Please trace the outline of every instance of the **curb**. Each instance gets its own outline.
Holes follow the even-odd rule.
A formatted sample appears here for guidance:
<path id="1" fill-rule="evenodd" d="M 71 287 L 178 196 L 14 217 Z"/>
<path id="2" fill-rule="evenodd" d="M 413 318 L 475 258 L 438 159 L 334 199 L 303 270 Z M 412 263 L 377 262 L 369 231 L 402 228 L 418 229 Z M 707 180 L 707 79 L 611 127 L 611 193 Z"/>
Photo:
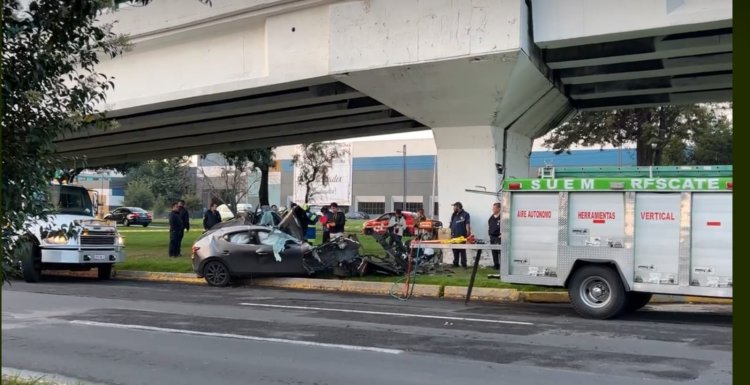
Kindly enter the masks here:
<path id="1" fill-rule="evenodd" d="M 250 283 L 243 281 L 242 286 L 251 286 L 300 290 L 308 290 L 379 295 L 389 295 L 395 284 L 387 282 L 374 282 L 331 279 L 303 278 L 255 278 Z M 542 292 L 522 291 L 512 289 L 474 287 L 472 291 L 472 299 L 476 300 L 496 302 L 562 303 L 569 303 L 568 293 L 564 291 L 548 291 Z M 206 285 L 205 280 L 190 273 L 177 273 L 118 270 L 113 272 L 113 279 L 159 282 L 171 282 Z M 413 291 L 413 296 L 427 298 L 465 299 L 468 288 L 461 286 L 447 286 L 420 284 L 415 284 Z M 733 305 L 733 299 L 667 295 L 654 295 L 651 303 L 657 304 L 676 303 Z M 45 271 L 45 274 L 63 276 L 86 277 L 96 278 L 96 270 L 78 272 L 60 271 Z M 398 295 L 402 292 L 401 288 L 397 286 L 395 290 Z"/>

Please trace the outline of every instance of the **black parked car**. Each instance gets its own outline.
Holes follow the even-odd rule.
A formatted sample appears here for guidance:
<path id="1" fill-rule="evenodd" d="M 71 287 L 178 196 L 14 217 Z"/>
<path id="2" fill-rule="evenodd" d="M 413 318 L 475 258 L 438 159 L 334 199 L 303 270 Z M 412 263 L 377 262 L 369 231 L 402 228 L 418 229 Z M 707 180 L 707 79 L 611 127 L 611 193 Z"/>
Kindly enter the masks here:
<path id="1" fill-rule="evenodd" d="M 124 226 L 137 225 L 141 225 L 146 228 L 152 221 L 152 215 L 142 208 L 134 207 L 120 207 L 105 215 L 104 219 L 116 221 L 119 224 L 123 224 Z"/>

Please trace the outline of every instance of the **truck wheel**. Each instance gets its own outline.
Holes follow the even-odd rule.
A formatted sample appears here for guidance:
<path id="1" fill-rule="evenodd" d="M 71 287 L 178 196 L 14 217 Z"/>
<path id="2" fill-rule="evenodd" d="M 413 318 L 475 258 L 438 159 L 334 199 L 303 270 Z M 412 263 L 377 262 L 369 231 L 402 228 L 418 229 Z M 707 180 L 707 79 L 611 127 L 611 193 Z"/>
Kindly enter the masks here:
<path id="1" fill-rule="evenodd" d="M 29 242 L 23 246 L 29 248 L 28 252 L 23 257 L 21 263 L 23 277 L 26 282 L 33 283 L 40 282 L 42 274 L 41 249 L 36 244 Z"/>
<path id="2" fill-rule="evenodd" d="M 111 278 L 112 266 L 114 265 L 110 264 L 100 264 L 102 265 L 98 265 L 97 271 L 99 280 L 107 280 Z"/>
<path id="3" fill-rule="evenodd" d="M 230 273 L 228 269 L 225 264 L 217 260 L 213 260 L 206 263 L 203 269 L 203 275 L 206 281 L 209 285 L 214 286 L 220 287 L 227 286 L 230 282 L 231 278 Z"/>
<path id="4" fill-rule="evenodd" d="M 616 271 L 609 267 L 589 265 L 578 269 L 572 278 L 569 290 L 570 301 L 577 313 L 586 318 L 607 319 L 615 316 L 622 312 L 625 306 L 626 294 L 620 278 Z"/>
<path id="5" fill-rule="evenodd" d="M 130 221 L 127 219 L 126 218 L 123 222 L 124 226 L 129 227 L 130 225 Z"/>
<path id="6" fill-rule="evenodd" d="M 626 292 L 626 298 L 625 311 L 635 311 L 640 309 L 649 303 L 652 297 L 652 293 L 636 292 Z"/>

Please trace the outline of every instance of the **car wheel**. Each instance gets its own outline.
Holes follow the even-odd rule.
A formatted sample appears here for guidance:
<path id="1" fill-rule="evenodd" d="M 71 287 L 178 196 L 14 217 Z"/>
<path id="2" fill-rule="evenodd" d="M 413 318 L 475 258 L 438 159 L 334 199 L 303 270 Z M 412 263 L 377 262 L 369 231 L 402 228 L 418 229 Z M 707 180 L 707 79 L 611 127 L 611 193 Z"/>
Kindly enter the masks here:
<path id="1" fill-rule="evenodd" d="M 217 260 L 213 260 L 206 263 L 203 269 L 203 275 L 206 281 L 209 285 L 214 286 L 220 287 L 227 286 L 230 282 L 231 277 L 228 269 L 225 264 Z"/>
<path id="2" fill-rule="evenodd" d="M 372 228 L 367 228 L 364 230 L 364 234 L 367 235 L 372 235 L 374 231 L 373 230 Z"/>
<path id="3" fill-rule="evenodd" d="M 618 315 L 625 309 L 626 293 L 620 278 L 616 271 L 609 267 L 604 266 L 588 265 L 577 270 L 572 279 L 569 289 L 569 295 L 571 303 L 576 311 L 582 316 L 586 318 L 607 319 Z"/>
<path id="4" fill-rule="evenodd" d="M 130 225 L 130 221 L 127 219 L 126 218 L 123 222 L 124 226 L 129 227 Z"/>
<path id="5" fill-rule="evenodd" d="M 636 311 L 640 309 L 649 303 L 652 297 L 652 293 L 636 292 L 627 292 L 626 295 L 625 311 L 631 312 Z"/>
<path id="6" fill-rule="evenodd" d="M 148 227 L 149 223 L 145 223 L 141 226 L 145 227 Z"/>
<path id="7" fill-rule="evenodd" d="M 29 248 L 28 252 L 23 257 L 21 263 L 23 277 L 26 282 L 31 283 L 35 283 L 41 281 L 42 272 L 41 251 L 37 245 L 31 242 L 29 242 L 23 246 Z"/>
<path id="8" fill-rule="evenodd" d="M 102 264 L 97 266 L 97 275 L 99 280 L 107 280 L 111 278 L 112 268 L 113 264 Z"/>

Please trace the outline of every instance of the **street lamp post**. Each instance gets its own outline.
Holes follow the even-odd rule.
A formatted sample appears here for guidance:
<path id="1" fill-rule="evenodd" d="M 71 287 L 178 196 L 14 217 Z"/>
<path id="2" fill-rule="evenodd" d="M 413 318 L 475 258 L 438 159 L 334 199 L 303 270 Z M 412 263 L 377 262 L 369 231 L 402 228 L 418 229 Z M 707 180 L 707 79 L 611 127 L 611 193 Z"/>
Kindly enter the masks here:
<path id="1" fill-rule="evenodd" d="M 407 168 L 406 164 L 407 158 L 406 160 L 407 152 L 406 145 L 403 144 L 402 151 L 397 151 L 397 153 L 402 153 L 403 157 L 402 159 L 403 167 L 403 194 L 402 205 L 401 209 L 406 212 L 407 190 Z"/>
<path id="2" fill-rule="evenodd" d="M 406 212 L 407 190 L 407 164 L 406 166 L 407 158 L 406 145 L 403 145 L 403 193 L 402 210 Z"/>

